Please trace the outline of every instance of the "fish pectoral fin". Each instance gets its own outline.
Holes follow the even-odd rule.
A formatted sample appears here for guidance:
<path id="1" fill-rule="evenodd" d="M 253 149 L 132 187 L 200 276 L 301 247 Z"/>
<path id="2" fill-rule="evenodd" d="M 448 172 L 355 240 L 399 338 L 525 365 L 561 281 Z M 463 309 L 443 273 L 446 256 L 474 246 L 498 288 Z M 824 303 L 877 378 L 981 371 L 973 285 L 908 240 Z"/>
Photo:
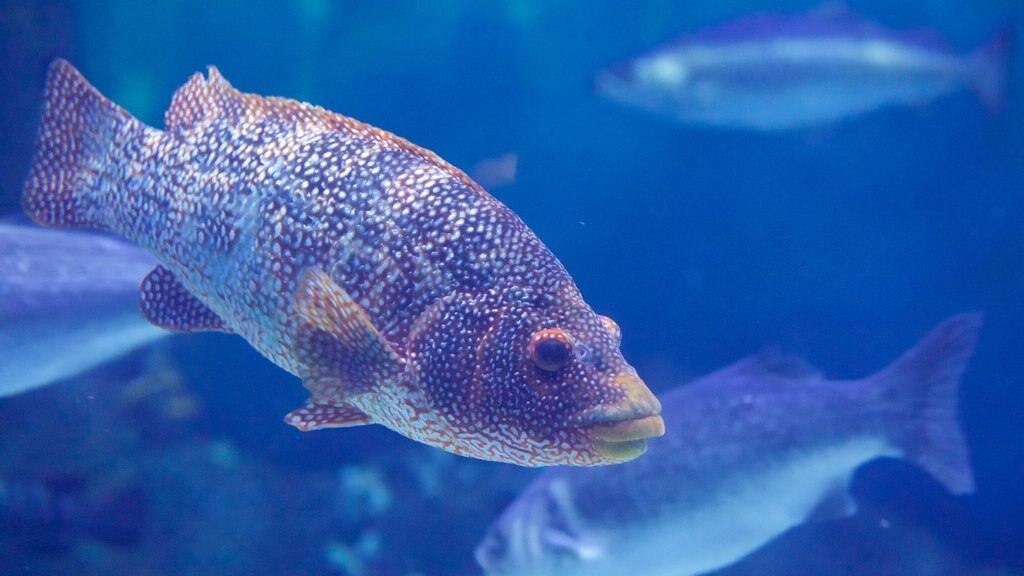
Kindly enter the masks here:
<path id="1" fill-rule="evenodd" d="M 169 269 L 159 265 L 143 279 L 140 287 L 141 293 L 140 308 L 143 315 L 150 323 L 165 329 L 178 332 L 217 331 L 230 332 L 221 318 L 206 305 L 187 290 Z"/>
<path id="2" fill-rule="evenodd" d="M 310 431 L 323 428 L 332 428 L 358 426 L 372 423 L 370 417 L 357 408 L 348 404 L 339 405 L 331 403 L 324 403 L 315 397 L 307 401 L 304 406 L 291 412 L 284 417 L 285 422 L 303 431 Z"/>
<path id="3" fill-rule="evenodd" d="M 298 323 L 295 345 L 296 358 L 303 367 L 302 377 L 305 386 L 319 397 L 336 398 L 373 391 L 383 384 L 397 380 L 403 371 L 404 362 L 375 327 L 364 310 L 352 299 L 346 291 L 321 270 L 313 268 L 307 271 L 300 281 L 295 306 Z"/>

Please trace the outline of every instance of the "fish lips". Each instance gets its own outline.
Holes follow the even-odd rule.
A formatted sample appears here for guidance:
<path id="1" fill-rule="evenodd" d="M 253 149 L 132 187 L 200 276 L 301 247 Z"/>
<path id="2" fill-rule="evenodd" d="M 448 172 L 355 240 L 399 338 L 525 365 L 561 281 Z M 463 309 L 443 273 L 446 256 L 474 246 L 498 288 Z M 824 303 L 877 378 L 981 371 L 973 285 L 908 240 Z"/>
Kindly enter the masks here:
<path id="1" fill-rule="evenodd" d="M 584 417 L 589 424 L 588 428 L 594 442 L 594 449 L 611 463 L 625 462 L 640 456 L 646 451 L 648 439 L 662 436 L 665 432 L 665 426 L 661 415 L 661 404 L 634 372 L 630 371 L 615 378 L 615 384 L 624 389 L 626 393 L 625 399 L 618 405 L 590 410 Z"/>

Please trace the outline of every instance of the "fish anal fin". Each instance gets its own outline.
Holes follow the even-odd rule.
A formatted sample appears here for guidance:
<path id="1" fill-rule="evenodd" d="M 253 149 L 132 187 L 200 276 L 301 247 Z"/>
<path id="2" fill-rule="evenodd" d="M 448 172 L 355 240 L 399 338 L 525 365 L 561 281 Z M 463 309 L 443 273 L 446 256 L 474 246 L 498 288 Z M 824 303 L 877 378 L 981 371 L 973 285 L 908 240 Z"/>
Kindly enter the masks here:
<path id="1" fill-rule="evenodd" d="M 205 304 L 188 291 L 169 269 L 159 265 L 143 279 L 140 289 L 141 293 L 140 308 L 143 315 L 150 323 L 168 330 L 179 332 L 218 331 L 229 332 L 222 319 Z"/>
<path id="2" fill-rule="evenodd" d="M 401 374 L 404 362 L 375 327 L 366 313 L 348 294 L 345 290 L 319 269 L 309 269 L 300 281 L 295 303 L 295 312 L 298 319 L 295 346 L 296 359 L 303 367 L 302 377 L 307 388 L 317 394 L 324 394 L 318 389 L 322 382 L 336 382 L 336 390 L 330 395 L 341 397 L 373 391 L 386 382 L 395 380 Z"/>
<path id="3" fill-rule="evenodd" d="M 357 408 L 347 404 L 340 405 L 320 402 L 315 397 L 308 400 L 304 406 L 291 412 L 284 418 L 285 422 L 303 431 L 310 431 L 323 428 L 333 428 L 357 426 L 371 424 L 373 420 Z"/>

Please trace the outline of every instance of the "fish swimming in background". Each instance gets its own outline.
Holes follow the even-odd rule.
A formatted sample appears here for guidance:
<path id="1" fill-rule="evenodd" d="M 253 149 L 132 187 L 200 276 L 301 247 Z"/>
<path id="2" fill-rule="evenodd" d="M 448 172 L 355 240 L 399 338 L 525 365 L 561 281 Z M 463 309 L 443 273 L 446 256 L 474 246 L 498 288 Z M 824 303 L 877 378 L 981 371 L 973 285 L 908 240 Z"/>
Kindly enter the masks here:
<path id="1" fill-rule="evenodd" d="M 647 457 L 616 467 L 583 470 L 564 468 L 546 470 L 501 514 L 475 552 L 478 561 L 488 576 L 620 576 L 627 573 L 648 576 L 686 576 L 707 572 L 735 562 L 788 529 L 808 520 L 845 517 L 856 509 L 846 489 L 856 467 L 877 457 L 901 457 L 921 467 L 954 494 L 972 493 L 974 484 L 963 435 L 957 421 L 957 398 L 960 378 L 972 353 L 981 321 L 980 314 L 963 314 L 946 320 L 890 366 L 864 380 L 828 381 L 800 359 L 772 352 L 750 357 L 663 395 L 666 437 L 651 444 Z"/>
<path id="2" fill-rule="evenodd" d="M 597 91 L 610 99 L 689 124 L 718 127 L 769 130 L 801 129 L 832 123 L 885 107 L 923 104 L 966 87 L 975 90 L 986 107 L 995 112 L 1005 105 L 1006 60 L 1012 34 L 1009 27 L 972 54 L 960 55 L 934 34 L 922 31 L 896 32 L 862 19 L 844 8 L 830 5 L 811 12 L 789 15 L 754 15 L 683 36 L 648 53 L 600 72 L 596 78 Z"/>
<path id="3" fill-rule="evenodd" d="M 148 249 L 161 263 L 142 281 L 142 311 L 154 324 L 178 331 L 216 330 L 240 334 L 266 357 L 300 378 L 313 397 L 285 420 L 302 430 L 378 423 L 413 439 L 459 454 L 529 466 L 556 464 L 595 465 L 632 460 L 646 449 L 646 439 L 663 434 L 659 403 L 620 352 L 618 325 L 590 310 L 563 266 L 518 217 L 458 170 L 434 154 L 392 134 L 314 106 L 286 99 L 239 93 L 211 66 L 207 78 L 196 73 L 174 96 L 162 131 L 144 125 L 98 93 L 67 61 L 56 60 L 49 69 L 33 167 L 25 185 L 22 205 L 33 219 L 46 226 L 94 227 L 116 233 Z"/>
<path id="4" fill-rule="evenodd" d="M 105 488 L 90 487 L 81 478 L 69 477 L 47 481 L 8 477 L 0 479 L 0 545 L 14 545 L 38 550 L 60 551 L 70 545 L 74 539 L 84 537 L 115 546 L 130 546 L 136 544 L 141 537 L 147 513 L 147 504 L 141 487 L 135 484 Z M 4 559 L 0 558 L 0 571 L 9 572 L 4 566 Z"/>
<path id="5" fill-rule="evenodd" d="M 155 259 L 142 249 L 103 235 L 78 231 L 47 230 L 35 226 L 0 223 L 0 386 L 0 397 L 9 396 L 37 388 L 76 375 L 167 335 L 166 331 L 153 326 L 140 314 L 137 295 L 140 282 L 155 265 Z"/>

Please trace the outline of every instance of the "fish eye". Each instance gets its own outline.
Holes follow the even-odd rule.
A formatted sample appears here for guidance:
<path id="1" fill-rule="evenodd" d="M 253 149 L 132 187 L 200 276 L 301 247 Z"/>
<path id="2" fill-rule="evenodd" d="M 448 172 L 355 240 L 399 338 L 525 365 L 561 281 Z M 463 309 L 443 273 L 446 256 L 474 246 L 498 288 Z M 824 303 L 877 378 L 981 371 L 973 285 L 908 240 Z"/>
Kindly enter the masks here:
<path id="1" fill-rule="evenodd" d="M 573 341 L 565 330 L 558 328 L 549 328 L 537 332 L 532 337 L 529 346 L 529 355 L 534 364 L 540 369 L 548 371 L 556 371 L 568 365 L 573 360 Z"/>
<path id="2" fill-rule="evenodd" d="M 616 322 L 607 316 L 599 316 L 600 319 L 611 336 L 614 343 L 617 346 L 621 344 L 621 330 Z"/>

